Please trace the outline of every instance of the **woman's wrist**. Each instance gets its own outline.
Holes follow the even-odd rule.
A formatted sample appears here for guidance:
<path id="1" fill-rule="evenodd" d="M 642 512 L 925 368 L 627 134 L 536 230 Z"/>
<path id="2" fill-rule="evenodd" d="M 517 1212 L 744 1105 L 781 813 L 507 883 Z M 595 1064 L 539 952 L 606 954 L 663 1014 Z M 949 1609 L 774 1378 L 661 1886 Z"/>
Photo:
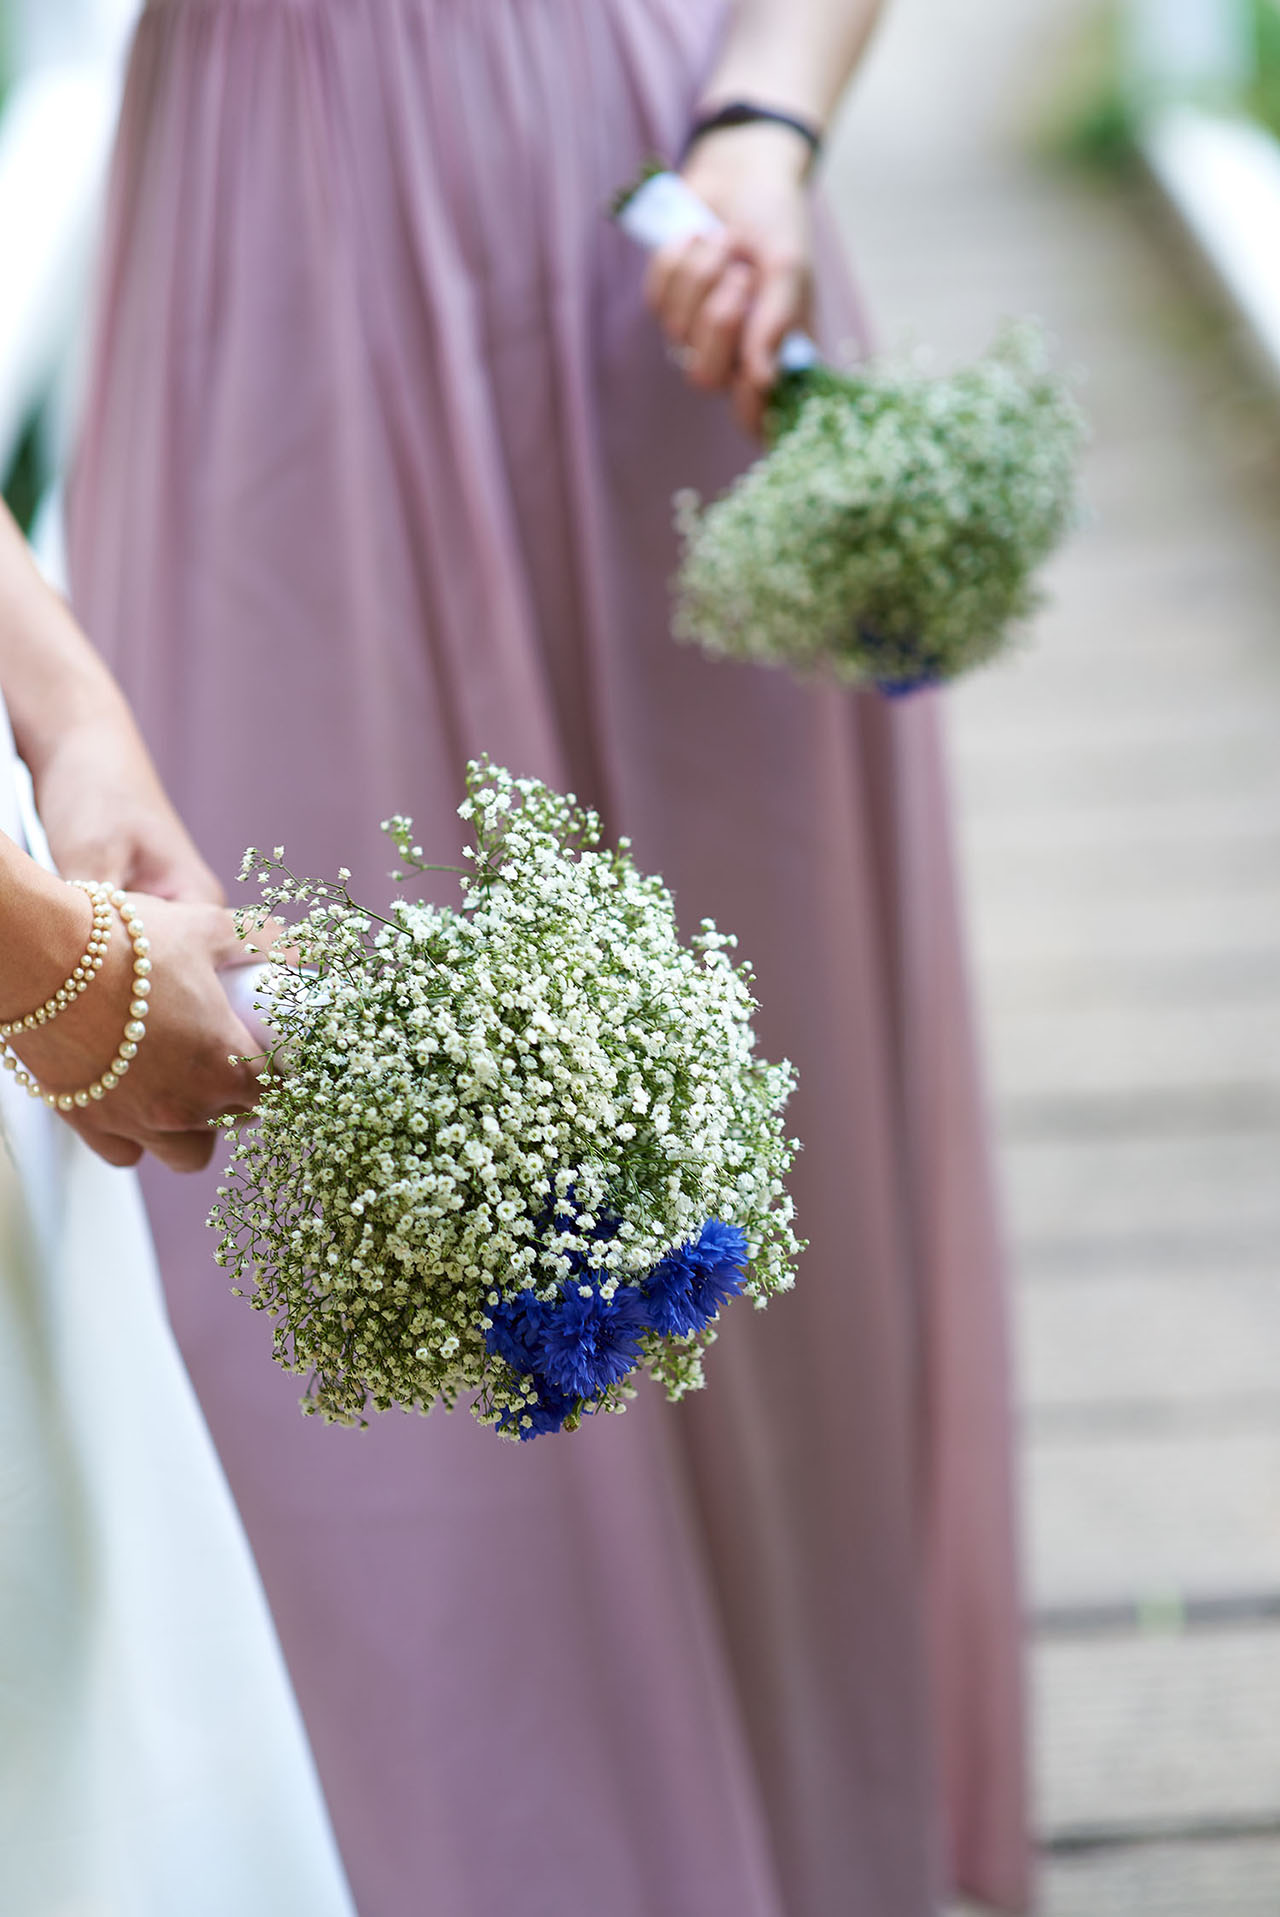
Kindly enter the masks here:
<path id="1" fill-rule="evenodd" d="M 46 1003 L 71 973 L 84 951 L 92 920 L 92 907 L 84 892 L 46 872 L 6 839 L 0 849 L 0 922 L 4 932 L 0 944 L 0 1022 L 11 1023 Z"/>
<path id="2" fill-rule="evenodd" d="M 72 1093 L 84 1089 L 88 1103 L 88 1087 L 119 1066 L 122 1076 L 129 1065 L 118 1066 L 122 1039 L 137 1046 L 128 1029 L 137 1011 L 148 1017 L 151 963 L 146 934 L 132 930 L 133 910 L 123 893 L 107 893 L 117 921 L 103 951 L 102 963 L 91 985 L 54 1021 L 12 1034 L 5 1045 L 36 1082 L 36 1089 Z M 80 899 L 87 897 L 78 887 L 66 887 Z"/>
<path id="3" fill-rule="evenodd" d="M 746 177 L 761 178 L 799 188 L 806 186 L 811 168 L 811 152 L 805 141 L 786 127 L 767 121 L 709 131 L 695 142 L 681 162 L 679 171 L 691 183 Z"/>
<path id="4" fill-rule="evenodd" d="M 802 176 L 811 171 L 821 151 L 824 134 L 822 126 L 815 118 L 753 98 L 703 102 L 695 111 L 680 157 L 681 168 L 700 145 L 710 140 L 766 130 L 783 137 L 770 143 L 780 153 L 789 152 L 793 161 L 799 159 Z"/>
<path id="5" fill-rule="evenodd" d="M 63 1013 L 35 1027 L 4 1035 L 4 1063 L 20 1089 L 68 1114 L 102 1101 L 127 1077 L 147 1030 L 152 986 L 150 941 L 132 900 L 115 887 L 91 887 L 94 902 L 106 905 L 108 917 L 118 920 L 117 936 L 103 937 L 95 918 L 96 946 L 91 989 L 76 991 Z"/>
<path id="6" fill-rule="evenodd" d="M 63 1016 L 94 983 L 104 966 L 112 932 L 114 905 L 109 887 L 90 881 L 76 881 L 74 885 L 88 896 L 92 915 L 87 937 L 74 967 L 70 968 L 61 983 L 27 1012 L 10 1014 L 0 1025 L 0 1041 L 8 1041 L 28 1030 L 42 1027 Z"/>

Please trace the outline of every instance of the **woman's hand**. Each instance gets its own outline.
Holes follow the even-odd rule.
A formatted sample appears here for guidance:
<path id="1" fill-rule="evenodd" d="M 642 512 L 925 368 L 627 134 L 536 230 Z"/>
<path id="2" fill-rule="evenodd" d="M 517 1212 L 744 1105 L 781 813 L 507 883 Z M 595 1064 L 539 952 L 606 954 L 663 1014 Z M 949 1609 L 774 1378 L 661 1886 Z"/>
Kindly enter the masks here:
<path id="1" fill-rule="evenodd" d="M 218 972 L 256 956 L 237 935 L 231 912 L 213 905 L 170 902 L 134 895 L 128 901 L 144 920 L 152 964 L 147 1032 L 124 1080 L 101 1100 L 62 1116 L 99 1155 L 117 1167 L 135 1165 L 145 1150 L 176 1170 L 195 1171 L 209 1162 L 217 1138 L 210 1121 L 227 1114 L 249 1112 L 255 1099 L 255 1075 L 249 1066 L 229 1062 L 256 1050 L 249 1033 L 229 1004 Z M 26 1035 L 15 1045 L 25 1065 L 47 1089 L 60 1092 L 86 1088 L 104 1072 L 121 1040 L 133 991 L 133 947 L 121 920 L 115 920 L 104 968 L 76 1003 L 49 1025 Z M 254 948 L 269 948 L 274 931 L 254 934 Z"/>
<path id="2" fill-rule="evenodd" d="M 55 736 L 32 769 L 38 808 L 58 869 L 68 878 L 89 878 L 174 901 L 220 904 L 225 896 L 218 880 L 204 861 L 165 794 L 146 749 L 121 702 L 110 701 L 99 714 Z"/>
<path id="3" fill-rule="evenodd" d="M 731 392 L 736 414 L 747 432 L 759 433 L 769 392 L 777 379 L 777 350 L 788 332 L 811 325 L 813 270 L 810 213 L 805 178 L 810 155 L 806 143 L 792 130 L 767 122 L 711 131 L 696 143 L 682 171 L 685 181 L 723 222 L 724 232 L 680 241 L 657 252 L 650 265 L 646 286 L 648 299 L 692 385 Z"/>

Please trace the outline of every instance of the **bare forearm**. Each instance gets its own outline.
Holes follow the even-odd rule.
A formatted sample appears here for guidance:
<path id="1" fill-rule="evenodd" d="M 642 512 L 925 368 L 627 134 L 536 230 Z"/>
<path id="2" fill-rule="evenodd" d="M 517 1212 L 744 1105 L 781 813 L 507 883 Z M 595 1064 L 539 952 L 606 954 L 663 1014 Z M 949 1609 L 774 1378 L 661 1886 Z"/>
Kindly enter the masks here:
<path id="1" fill-rule="evenodd" d="M 18 747 L 33 775 L 40 809 L 55 859 L 61 871 L 175 899 L 220 899 L 221 889 L 172 811 L 126 700 L 65 603 L 42 579 L 13 520 L 0 503 L 0 682 Z"/>
<path id="2" fill-rule="evenodd" d="M 6 508 L 0 502 L 0 681 L 21 749 L 30 763 L 37 763 L 57 728 L 73 728 L 90 712 L 120 697 L 62 602 L 39 575 L 20 532 Z M 17 1016 L 44 1000 L 66 975 L 87 910 L 83 896 L 43 870 L 6 836 L 0 833 L 0 1022 Z"/>
<path id="3" fill-rule="evenodd" d="M 132 733 L 132 723 L 117 687 L 76 623 L 68 607 L 38 573 L 19 530 L 6 509 L 0 503 L 0 680 L 21 751 L 33 768 L 38 767 L 52 747 L 86 724 L 100 724 L 104 718 Z"/>
<path id="4" fill-rule="evenodd" d="M 709 107 L 729 100 L 746 99 L 791 111 L 825 127 L 864 51 L 884 0 L 736 0 L 721 56 L 702 94 Z"/>
<path id="5" fill-rule="evenodd" d="M 93 909 L 83 890 L 45 871 L 0 832 L 0 1024 L 11 1025 L 55 1001 L 53 1016 L 7 1036 L 6 1063 L 23 1073 L 17 1080 L 55 1103 L 88 1144 L 113 1165 L 132 1165 L 146 1149 L 179 1171 L 199 1169 L 213 1151 L 209 1119 L 251 1107 L 253 1076 L 231 1058 L 253 1048 L 249 1035 L 229 1004 L 217 973 L 244 958 L 231 915 L 209 902 L 219 890 L 167 804 L 123 697 L 61 600 L 42 581 L 10 516 L 0 505 L 0 679 L 21 750 L 32 770 L 54 852 L 69 873 L 125 885 L 110 908 L 120 923 L 95 947 L 89 986 L 57 1003 L 57 994 L 87 952 Z M 132 1043 L 148 1011 L 150 1042 L 141 1054 L 119 1055 L 122 1031 Z M 151 956 L 136 915 L 145 908 Z"/>

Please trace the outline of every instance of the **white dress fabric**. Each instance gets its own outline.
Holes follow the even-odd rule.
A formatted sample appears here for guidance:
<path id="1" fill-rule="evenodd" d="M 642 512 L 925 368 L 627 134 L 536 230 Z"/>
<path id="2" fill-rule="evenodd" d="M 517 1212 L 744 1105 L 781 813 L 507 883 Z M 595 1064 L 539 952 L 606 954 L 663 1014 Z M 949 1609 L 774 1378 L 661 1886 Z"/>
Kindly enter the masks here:
<path id="1" fill-rule="evenodd" d="M 20 1095 L 4 1073 L 0 1109 L 8 1150 L 0 1149 L 0 1912 L 18 1917 L 354 1917 L 291 1687 L 246 1541 L 168 1327 L 135 1179 L 105 1166 L 47 1109 Z M 0 703 L 0 829 L 31 844 L 39 828 L 24 821 L 8 724 Z"/>

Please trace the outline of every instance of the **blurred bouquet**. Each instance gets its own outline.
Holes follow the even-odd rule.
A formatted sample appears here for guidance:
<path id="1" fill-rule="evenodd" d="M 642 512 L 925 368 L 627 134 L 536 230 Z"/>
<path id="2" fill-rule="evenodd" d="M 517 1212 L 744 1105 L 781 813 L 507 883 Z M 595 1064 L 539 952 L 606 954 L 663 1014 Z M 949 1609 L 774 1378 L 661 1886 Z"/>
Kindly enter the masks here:
<path id="1" fill-rule="evenodd" d="M 844 683 L 874 682 L 890 693 L 948 680 L 997 653 L 1038 601 L 1032 577 L 1075 520 L 1075 467 L 1083 432 L 1081 416 L 1062 381 L 1051 374 L 1039 330 L 1026 324 L 1011 328 L 988 356 L 954 375 L 933 378 L 916 364 L 871 364 L 840 372 L 823 363 L 808 336 L 793 333 L 782 345 L 780 377 L 767 413 L 768 451 L 717 501 L 705 507 L 692 492 L 676 498 L 684 559 L 676 581 L 675 633 L 719 657 L 829 672 Z M 716 226 L 715 218 L 675 174 L 657 171 L 620 198 L 615 213 L 625 231 L 649 247 Z"/>
<path id="2" fill-rule="evenodd" d="M 710 921 L 684 945 L 666 887 L 635 869 L 626 841 L 602 851 L 597 817 L 537 783 L 473 762 L 461 814 L 475 833 L 466 868 L 427 867 L 404 818 L 387 825 L 408 870 L 459 870 L 463 894 L 457 909 L 398 901 L 381 917 L 351 900 L 345 871 L 334 883 L 296 880 L 276 854 L 248 853 L 267 909 L 306 907 L 291 937 L 302 966 L 271 965 L 264 988 L 278 1040 L 253 1128 L 239 1132 L 211 1220 L 222 1234 L 218 1260 L 249 1284 L 252 1305 L 277 1315 L 275 1355 L 289 1369 L 312 1374 L 305 1407 L 348 1424 L 393 1406 L 424 1411 L 472 1393 L 474 1415 L 513 1440 L 576 1426 L 584 1413 L 622 1409 L 637 1370 L 648 1369 L 674 1399 L 702 1383 L 702 1355 L 724 1302 L 742 1292 L 759 1304 L 792 1284 L 798 1247 L 784 1182 L 795 1148 L 781 1125 L 793 1072 L 755 1057 L 749 976 Z"/>

